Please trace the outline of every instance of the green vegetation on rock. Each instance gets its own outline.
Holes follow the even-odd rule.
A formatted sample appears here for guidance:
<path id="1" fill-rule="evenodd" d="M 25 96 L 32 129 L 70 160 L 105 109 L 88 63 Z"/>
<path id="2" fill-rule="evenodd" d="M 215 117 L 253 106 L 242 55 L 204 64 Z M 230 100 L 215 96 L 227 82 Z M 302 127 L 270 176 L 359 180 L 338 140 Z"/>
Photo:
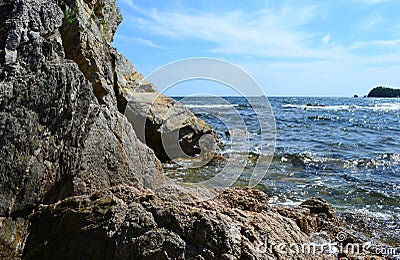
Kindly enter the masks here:
<path id="1" fill-rule="evenodd" d="M 69 23 L 71 24 L 77 20 L 78 16 L 78 9 L 79 11 L 78 7 L 73 7 L 75 8 L 69 9 L 64 11 L 64 17 L 68 22 Z"/>
<path id="2" fill-rule="evenodd" d="M 368 97 L 388 97 L 386 98 L 400 97 L 400 89 L 395 89 L 379 86 L 377 87 L 376 87 L 369 92 Z"/>

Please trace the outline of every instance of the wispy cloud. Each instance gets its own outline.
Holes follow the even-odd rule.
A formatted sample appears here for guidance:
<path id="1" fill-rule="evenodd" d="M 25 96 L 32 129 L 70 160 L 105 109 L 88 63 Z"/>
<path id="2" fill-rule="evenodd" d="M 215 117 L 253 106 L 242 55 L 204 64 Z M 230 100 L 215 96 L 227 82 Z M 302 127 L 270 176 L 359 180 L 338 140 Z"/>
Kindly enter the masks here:
<path id="1" fill-rule="evenodd" d="M 376 27 L 377 26 L 381 24 L 385 21 L 383 17 L 380 15 L 375 15 L 368 20 L 370 21 L 367 21 L 364 27 L 367 29 L 371 29 Z"/>
<path id="2" fill-rule="evenodd" d="M 131 17 L 133 24 L 140 27 L 143 31 L 176 40 L 187 39 L 203 40 L 214 43 L 215 47 L 209 50 L 220 53 L 252 55 L 266 57 L 315 58 L 337 58 L 338 53 L 326 50 L 325 46 L 317 47 L 311 43 L 319 43 L 320 35 L 304 32 L 302 27 L 319 17 L 318 6 L 295 7 L 284 4 L 277 10 L 265 9 L 255 11 L 251 13 L 245 12 L 239 10 L 226 13 L 198 12 L 191 10 L 174 11 L 153 9 L 149 10 L 144 10 L 135 5 L 129 0 L 123 0 L 141 16 Z"/>
<path id="3" fill-rule="evenodd" d="M 357 49 L 374 46 L 377 47 L 400 47 L 400 39 L 394 39 L 392 40 L 383 40 L 365 41 L 358 41 L 354 43 L 353 44 L 350 48 L 353 49 Z"/>
<path id="4" fill-rule="evenodd" d="M 124 42 L 137 44 L 153 48 L 163 49 L 164 48 L 156 44 L 150 40 L 143 39 L 138 37 L 134 37 L 124 36 L 119 34 L 115 36 L 117 39 Z"/>
<path id="5" fill-rule="evenodd" d="M 361 2 L 369 4 L 377 4 L 385 2 L 388 2 L 392 0 L 352 0 L 356 2 Z"/>
<path id="6" fill-rule="evenodd" d="M 399 6 L 398 2 L 390 0 L 319 1 L 317 5 L 308 5 L 303 1 L 285 0 L 262 6 L 254 0 L 243 8 L 235 3 L 222 1 L 211 7 L 201 3 L 178 0 L 168 0 L 160 2 L 133 0 L 118 0 L 123 7 L 124 17 L 123 29 L 118 31 L 116 40 L 149 47 L 147 52 L 133 55 L 138 63 L 142 63 L 149 67 L 174 59 L 179 59 L 188 55 L 207 55 L 228 58 L 248 70 L 268 90 L 276 91 L 273 94 L 300 95 L 347 95 L 366 93 L 370 87 L 376 84 L 391 85 L 400 85 L 398 74 L 400 61 L 400 25 L 394 11 Z M 150 48 L 157 48 L 157 57 L 147 59 L 148 55 L 156 50 Z"/>

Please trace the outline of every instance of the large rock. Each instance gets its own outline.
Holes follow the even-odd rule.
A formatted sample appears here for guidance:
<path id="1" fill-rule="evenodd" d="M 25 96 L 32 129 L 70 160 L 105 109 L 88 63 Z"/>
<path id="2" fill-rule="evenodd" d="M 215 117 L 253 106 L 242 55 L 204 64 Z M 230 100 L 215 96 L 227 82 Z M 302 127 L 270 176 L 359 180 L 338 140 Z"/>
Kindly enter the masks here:
<path id="1" fill-rule="evenodd" d="M 214 132 L 210 126 L 190 113 L 188 109 L 170 98 L 162 95 L 154 103 L 147 99 L 147 95 L 138 94 L 156 92 L 156 87 L 149 83 L 141 84 L 143 77 L 125 57 L 117 52 L 110 44 L 117 28 L 122 19 L 114 0 L 66 0 L 61 2 L 61 7 L 68 17 L 61 28 L 62 41 L 67 58 L 71 59 L 77 63 L 87 79 L 92 83 L 94 93 L 100 104 L 105 104 L 111 109 L 118 109 L 121 113 L 125 112 L 128 100 L 131 100 L 130 112 L 134 113 L 136 118 L 140 118 L 139 122 L 130 120 L 141 140 L 154 150 L 158 158 L 162 160 L 173 159 L 177 157 L 192 156 L 201 152 L 198 143 L 200 136 Z M 184 153 L 173 151 L 173 155 L 167 156 L 161 140 L 162 135 L 174 144 L 163 144 L 166 148 L 172 150 L 179 143 Z M 142 120 L 146 120 L 146 135 L 143 134 L 137 125 L 142 125 Z M 147 105 L 152 106 L 151 111 L 147 111 Z M 168 110 L 173 106 L 174 112 Z M 168 118 L 163 117 L 168 113 Z M 167 122 L 163 124 L 159 121 Z"/>
<path id="2" fill-rule="evenodd" d="M 121 14 L 115 4 L 116 0 L 65 0 L 59 2 L 62 9 L 66 17 L 65 21 L 60 29 L 62 37 L 63 46 L 66 54 L 66 58 L 73 60 L 78 64 L 80 69 L 88 80 L 92 83 L 94 93 L 100 104 L 104 104 L 113 109 L 117 108 L 121 112 L 125 111 L 126 103 L 126 96 L 136 87 L 138 83 L 143 77 L 125 57 L 119 53 L 110 45 L 118 26 L 122 20 Z"/>
<path id="3" fill-rule="evenodd" d="M 232 189 L 226 191 L 211 201 L 186 204 L 169 196 L 163 199 L 163 195 L 170 194 L 174 187 L 169 187 L 165 192 L 159 191 L 158 195 L 151 192 L 124 186 L 120 186 L 89 196 L 72 197 L 53 205 L 43 206 L 33 215 L 32 223 L 24 254 L 27 259 L 36 258 L 55 259 L 61 254 L 68 259 L 84 258 L 93 259 L 276 259 L 336 259 L 332 256 L 320 254 L 315 255 L 289 250 L 289 245 L 301 245 L 311 242 L 292 219 L 283 216 L 264 203 L 265 193 L 248 190 Z M 251 193 L 248 202 L 242 194 Z M 280 245 L 286 245 L 285 251 Z M 179 187 L 176 191 L 184 192 Z M 232 207 L 227 207 L 228 202 Z"/>
<path id="4" fill-rule="evenodd" d="M 151 84 L 143 84 L 128 97 L 128 104 L 125 113 L 128 119 L 132 124 L 139 138 L 151 148 L 155 151 L 156 156 L 162 161 L 193 156 L 201 152 L 201 148 L 199 142 L 203 136 L 208 135 L 213 139 L 213 144 L 221 147 L 221 144 L 213 128 L 205 122 L 194 115 L 190 110 L 180 103 L 171 98 L 157 92 L 152 92 Z"/>
<path id="5" fill-rule="evenodd" d="M 0 2 L 0 167 L 0 215 L 2 228 L 7 227 L 0 238 L 0 244 L 9 250 L 0 251 L 0 258 L 18 253 L 19 249 L 23 247 L 24 238 L 19 237 L 27 226 L 26 217 L 40 203 L 52 203 L 70 196 L 88 193 L 123 183 L 135 186 L 146 186 L 153 189 L 162 182 L 161 167 L 153 152 L 138 140 L 131 126 L 124 116 L 115 109 L 101 106 L 93 93 L 93 85 L 84 75 L 76 63 L 65 58 L 63 39 L 59 29 L 66 21 L 63 13 L 55 1 L 39 0 L 9 0 Z"/>

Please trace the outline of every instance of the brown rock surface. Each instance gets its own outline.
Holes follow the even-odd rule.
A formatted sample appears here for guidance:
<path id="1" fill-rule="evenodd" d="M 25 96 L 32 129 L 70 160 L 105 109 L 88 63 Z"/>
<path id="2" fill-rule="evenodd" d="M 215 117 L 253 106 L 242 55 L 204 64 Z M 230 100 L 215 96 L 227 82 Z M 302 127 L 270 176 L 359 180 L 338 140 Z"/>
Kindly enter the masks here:
<path id="1" fill-rule="evenodd" d="M 272 208 L 265 204 L 265 193 L 248 189 L 228 189 L 211 201 L 188 204 L 170 198 L 164 199 L 149 191 L 123 186 L 119 186 L 88 196 L 72 197 L 53 205 L 41 206 L 32 218 L 32 225 L 25 249 L 25 257 L 30 258 L 42 257 L 51 259 L 56 257 L 61 253 L 68 258 L 78 258 L 82 255 L 86 258 L 119 259 L 285 259 L 335 259 L 327 255 L 311 255 L 279 249 L 279 245 L 301 245 L 311 242 L 291 218 L 283 217 Z M 177 193 L 183 191 L 180 187 L 169 186 L 168 194 L 176 188 Z M 248 208 L 242 205 L 253 205 Z M 252 207 L 258 211 L 250 210 Z M 163 194 L 162 189 L 158 194 Z M 249 193 L 249 197 L 243 195 Z M 256 201 L 258 206 L 254 207 Z"/>

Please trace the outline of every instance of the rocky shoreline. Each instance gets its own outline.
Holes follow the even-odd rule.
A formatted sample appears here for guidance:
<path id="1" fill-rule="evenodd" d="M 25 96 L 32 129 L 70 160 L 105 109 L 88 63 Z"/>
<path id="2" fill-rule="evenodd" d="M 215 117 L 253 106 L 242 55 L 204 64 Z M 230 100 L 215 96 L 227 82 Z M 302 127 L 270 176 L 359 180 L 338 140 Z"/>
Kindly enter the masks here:
<path id="1" fill-rule="evenodd" d="M 164 183 L 162 169 L 159 159 L 164 160 L 165 156 L 156 137 L 151 143 L 150 148 L 141 142 L 124 113 L 129 102 L 134 105 L 134 117 L 143 116 L 140 94 L 156 91 L 153 86 L 139 84 L 143 77 L 126 58 L 117 52 L 110 44 L 122 18 L 113 0 L 5 0 L 0 3 L 0 240 L 0 259 L 7 259 L 254 259 L 317 259 L 334 259 L 340 255 L 329 254 L 325 251 L 310 253 L 278 249 L 277 245 L 304 245 L 313 243 L 312 234 L 323 234 L 326 241 L 334 242 L 339 232 L 345 232 L 328 203 L 316 197 L 295 208 L 273 207 L 268 205 L 266 195 L 260 191 L 243 188 L 233 188 L 222 191 L 193 189 Z M 212 128 L 193 115 L 192 120 L 164 129 L 167 133 L 184 130 L 178 137 L 188 155 L 198 152 L 197 142 L 203 134 L 213 134 Z M 148 128 L 155 132 L 145 137 L 146 141 L 160 130 L 162 111 L 170 106 L 171 99 L 164 97 L 154 109 Z M 198 193 L 215 193 L 215 199 L 206 201 L 198 200 Z M 347 232 L 345 243 L 362 242 Z M 191 113 L 185 108 L 180 106 L 179 114 Z M 128 100 L 136 92 L 138 100 Z"/>

